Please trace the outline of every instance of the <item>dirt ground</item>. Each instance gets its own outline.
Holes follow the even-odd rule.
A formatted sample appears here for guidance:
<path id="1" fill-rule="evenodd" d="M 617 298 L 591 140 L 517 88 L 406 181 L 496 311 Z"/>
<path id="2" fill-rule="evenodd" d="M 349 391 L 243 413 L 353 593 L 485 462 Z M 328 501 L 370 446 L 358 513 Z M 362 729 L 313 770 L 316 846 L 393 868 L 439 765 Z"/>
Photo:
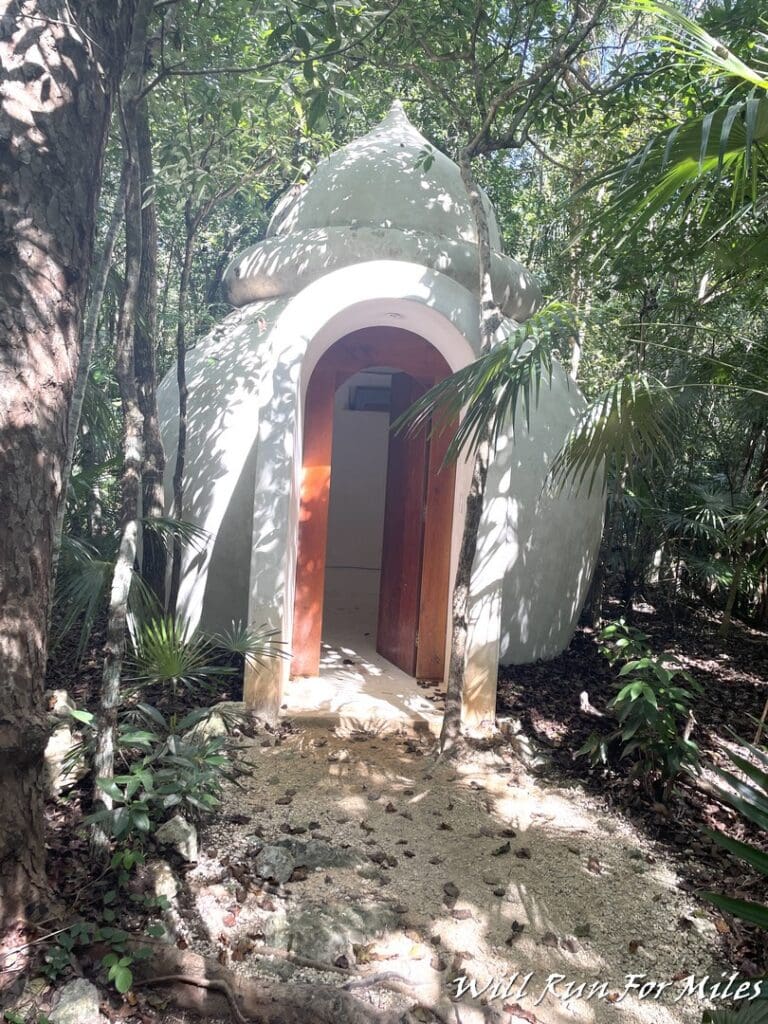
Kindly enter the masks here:
<path id="1" fill-rule="evenodd" d="M 689 976 L 715 984 L 726 969 L 718 929 L 726 926 L 715 914 L 679 887 L 680 880 L 665 855 L 622 815 L 577 785 L 553 785 L 524 767 L 510 746 L 476 752 L 458 764 L 437 761 L 428 748 L 409 738 L 363 736 L 341 739 L 328 732 L 300 730 L 271 747 L 262 739 L 248 740 L 244 754 L 255 772 L 243 791 L 231 792 L 226 814 L 203 832 L 201 862 L 185 876 L 181 915 L 191 926 L 190 945 L 243 972 L 340 985 L 347 977 L 258 956 L 268 936 L 280 933 L 269 921 L 315 912 L 325 921 L 341 908 L 368 907 L 371 929 L 351 927 L 351 953 L 336 962 L 361 974 L 386 971 L 407 979 L 429 1003 L 446 1006 L 457 992 L 456 977 L 509 985 L 495 1000 L 491 989 L 484 994 L 498 1010 L 528 1021 L 666 1023 L 699 1020 L 705 1004 L 699 996 L 684 995 Z M 252 887 L 249 870 L 261 847 L 292 835 L 301 843 L 311 838 L 350 855 L 355 865 L 318 868 L 265 894 L 263 886 Z M 358 993 L 380 1007 L 414 1004 L 402 996 L 375 987 Z M 455 1004 L 460 1022 L 475 1019 L 469 993 Z M 626 993 L 632 975 L 654 984 L 640 1000 L 636 989 Z M 377 930 L 371 908 L 380 909 L 384 925 Z"/>

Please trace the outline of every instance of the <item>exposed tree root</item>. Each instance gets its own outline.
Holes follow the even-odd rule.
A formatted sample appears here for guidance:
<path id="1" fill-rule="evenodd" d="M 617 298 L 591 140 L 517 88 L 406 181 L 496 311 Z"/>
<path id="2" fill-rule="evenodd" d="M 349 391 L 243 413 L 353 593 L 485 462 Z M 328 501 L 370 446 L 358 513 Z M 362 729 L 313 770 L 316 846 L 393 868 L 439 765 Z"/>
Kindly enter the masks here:
<path id="1" fill-rule="evenodd" d="M 189 951 L 153 942 L 151 958 L 135 962 L 136 985 L 164 986 L 175 1005 L 209 1017 L 231 1016 L 237 1024 L 306 1024 L 311 1021 L 315 1024 L 404 1024 L 410 1017 L 398 1011 L 380 1011 L 340 988 L 322 985 L 288 984 L 238 976 L 214 961 Z M 135 945 L 151 945 L 146 940 Z"/>
<path id="2" fill-rule="evenodd" d="M 378 986 L 400 993 L 417 1005 L 430 1011 L 441 1024 L 500 1024 L 509 1020 L 508 1016 L 489 1007 L 453 1004 L 444 996 L 436 1006 L 423 1001 L 414 988 L 398 975 L 389 972 L 348 981 L 345 986 L 298 984 L 244 977 L 233 973 L 212 959 L 159 942 L 144 940 L 131 945 L 152 947 L 152 956 L 134 963 L 135 986 L 163 986 L 172 1002 L 178 1007 L 192 1011 L 203 1017 L 229 1017 L 237 1024 L 385 1024 L 415 1024 L 416 1019 L 410 1011 L 380 1010 L 352 995 L 351 989 Z"/>
<path id="3" fill-rule="evenodd" d="M 191 985 L 211 991 L 222 993 L 227 1000 L 233 1017 L 237 1024 L 248 1024 L 239 1007 L 233 991 L 227 982 L 223 979 L 209 979 L 202 976 L 187 974 L 173 974 L 154 977 L 134 982 L 134 987 L 179 983 Z"/>

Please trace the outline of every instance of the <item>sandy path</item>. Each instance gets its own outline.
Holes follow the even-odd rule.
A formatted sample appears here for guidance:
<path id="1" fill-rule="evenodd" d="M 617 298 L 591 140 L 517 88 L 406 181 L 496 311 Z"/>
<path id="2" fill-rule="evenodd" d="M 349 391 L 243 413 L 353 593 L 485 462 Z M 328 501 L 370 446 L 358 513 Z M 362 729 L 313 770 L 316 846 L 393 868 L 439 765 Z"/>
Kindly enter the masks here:
<path id="1" fill-rule="evenodd" d="M 662 855 L 623 818 L 610 815 L 600 803 L 577 788 L 562 789 L 534 778 L 507 749 L 478 753 L 461 765 L 438 762 L 416 741 L 396 737 L 341 739 L 329 732 L 304 729 L 271 748 L 249 740 L 245 752 L 255 772 L 245 792 L 232 791 L 226 811 L 237 821 L 220 820 L 203 832 L 204 857 L 187 878 L 198 923 L 197 943 L 205 953 L 224 950 L 236 970 L 339 983 L 339 977 L 281 963 L 272 965 L 254 956 L 271 917 L 285 922 L 304 908 L 382 906 L 398 921 L 378 937 L 368 936 L 355 947 L 363 971 L 394 971 L 411 979 L 429 1001 L 457 990 L 450 980 L 463 974 L 480 982 L 517 978 L 508 996 L 493 1002 L 498 1009 L 515 1004 L 545 1023 L 618 1021 L 657 1024 L 700 1020 L 703 1003 L 698 997 L 681 997 L 687 975 L 722 980 L 714 916 L 678 889 L 675 874 Z M 301 842 L 313 836 L 355 856 L 363 866 L 320 868 L 265 899 L 219 869 L 220 860 L 251 864 L 260 845 L 285 837 L 292 828 Z M 630 974 L 669 984 L 659 998 L 623 996 Z M 378 1005 L 392 1005 L 400 997 L 372 992 L 368 997 Z M 568 983 L 586 986 L 566 999 Z M 594 984 L 599 987 L 591 999 L 585 996 Z M 550 975 L 564 975 L 556 985 Z"/>

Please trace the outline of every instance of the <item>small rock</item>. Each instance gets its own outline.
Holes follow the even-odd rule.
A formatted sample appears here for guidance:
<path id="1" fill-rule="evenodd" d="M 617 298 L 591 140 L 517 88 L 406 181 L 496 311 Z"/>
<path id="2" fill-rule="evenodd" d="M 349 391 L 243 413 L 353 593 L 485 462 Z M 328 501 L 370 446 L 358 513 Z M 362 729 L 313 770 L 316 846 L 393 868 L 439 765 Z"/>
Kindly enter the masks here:
<path id="1" fill-rule="evenodd" d="M 525 847 L 521 847 L 521 848 L 515 851 L 515 857 L 519 859 L 531 859 L 531 853 L 529 848 Z"/>
<path id="2" fill-rule="evenodd" d="M 197 831 L 194 825 L 186 820 L 183 816 L 177 814 L 158 828 L 155 833 L 155 838 L 159 843 L 173 847 L 186 862 L 194 862 L 198 861 L 198 840 Z"/>
<path id="3" fill-rule="evenodd" d="M 540 945 L 553 948 L 558 948 L 559 944 L 559 939 L 553 932 L 549 931 L 544 934 L 539 941 Z"/>
<path id="4" fill-rule="evenodd" d="M 508 842 L 506 842 L 500 846 L 492 851 L 492 856 L 501 856 L 507 854 L 511 851 L 511 844 Z"/>
<path id="5" fill-rule="evenodd" d="M 443 891 L 449 900 L 454 900 L 458 898 L 460 891 L 456 885 L 450 881 L 443 885 Z"/>
<path id="6" fill-rule="evenodd" d="M 715 924 L 709 919 L 697 916 L 691 916 L 690 918 L 686 918 L 690 923 L 689 927 L 699 935 L 704 938 L 713 938 L 717 937 L 719 933 Z"/>
<path id="7" fill-rule="evenodd" d="M 98 989 L 87 980 L 81 978 L 70 982 L 63 986 L 59 992 L 55 1007 L 48 1016 L 52 1024 L 106 1024 L 106 1018 L 99 1012 L 100 996 Z"/>
<path id="8" fill-rule="evenodd" d="M 284 884 L 291 878 L 296 866 L 294 858 L 288 849 L 281 846 L 269 845 L 262 848 L 255 862 L 255 868 L 258 875 L 262 878 Z"/>

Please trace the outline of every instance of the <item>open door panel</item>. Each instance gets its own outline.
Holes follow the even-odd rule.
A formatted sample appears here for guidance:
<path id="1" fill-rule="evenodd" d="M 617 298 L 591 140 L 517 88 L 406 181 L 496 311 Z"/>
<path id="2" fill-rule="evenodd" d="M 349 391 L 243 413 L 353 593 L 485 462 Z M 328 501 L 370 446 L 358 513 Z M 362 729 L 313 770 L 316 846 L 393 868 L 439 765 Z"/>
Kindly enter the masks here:
<path id="1" fill-rule="evenodd" d="M 427 490 L 428 450 L 426 429 L 416 434 L 404 433 L 390 434 L 389 444 L 377 636 L 377 652 L 411 676 L 416 672 L 424 530 L 424 519 Z M 426 385 L 403 373 L 392 376 L 390 423 L 394 421 L 426 391 Z"/>

